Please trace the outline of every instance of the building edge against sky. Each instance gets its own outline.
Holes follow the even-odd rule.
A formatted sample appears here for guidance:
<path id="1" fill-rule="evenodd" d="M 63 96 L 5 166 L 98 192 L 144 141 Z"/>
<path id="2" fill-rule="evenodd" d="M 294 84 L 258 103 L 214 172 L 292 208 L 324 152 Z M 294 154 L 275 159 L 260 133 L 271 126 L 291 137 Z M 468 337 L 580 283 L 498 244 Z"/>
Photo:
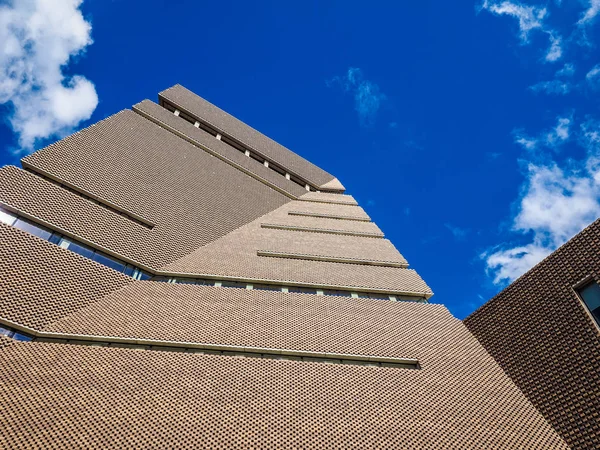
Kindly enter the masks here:
<path id="1" fill-rule="evenodd" d="M 568 448 L 559 435 L 467 329 L 441 305 L 427 303 L 431 289 L 334 176 L 307 161 L 177 84 L 159 94 L 159 103 L 146 100 L 22 159 L 22 169 L 11 166 L 0 168 L 0 306 L 0 397 L 5 408 L 0 418 L 0 447 L 121 448 L 125 447 L 262 448 Z"/>
<path id="2" fill-rule="evenodd" d="M 466 326 L 542 414 L 572 448 L 583 449 L 600 449 L 600 284 L 600 219 L 598 219 L 464 320 Z"/>

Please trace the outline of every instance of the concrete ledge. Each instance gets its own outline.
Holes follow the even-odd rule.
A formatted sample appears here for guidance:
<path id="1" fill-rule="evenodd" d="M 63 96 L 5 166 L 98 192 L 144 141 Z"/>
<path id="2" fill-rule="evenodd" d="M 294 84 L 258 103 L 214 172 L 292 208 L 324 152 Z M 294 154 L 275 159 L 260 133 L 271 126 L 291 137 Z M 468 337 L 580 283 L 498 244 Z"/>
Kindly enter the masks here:
<path id="1" fill-rule="evenodd" d="M 384 237 L 383 233 L 375 233 L 352 231 L 331 229 L 327 229 L 307 227 L 263 223 L 261 226 L 263 228 L 296 231 L 330 234 L 343 235 L 362 237 L 377 238 L 382 238 Z"/>
<path id="2" fill-rule="evenodd" d="M 300 259 L 305 260 L 329 262 L 350 264 L 367 265 L 380 266 L 387 267 L 408 268 L 408 264 L 390 261 L 369 260 L 339 257 L 334 257 L 318 255 L 287 253 L 262 250 L 257 250 L 257 256 L 282 258 L 287 259 Z"/>

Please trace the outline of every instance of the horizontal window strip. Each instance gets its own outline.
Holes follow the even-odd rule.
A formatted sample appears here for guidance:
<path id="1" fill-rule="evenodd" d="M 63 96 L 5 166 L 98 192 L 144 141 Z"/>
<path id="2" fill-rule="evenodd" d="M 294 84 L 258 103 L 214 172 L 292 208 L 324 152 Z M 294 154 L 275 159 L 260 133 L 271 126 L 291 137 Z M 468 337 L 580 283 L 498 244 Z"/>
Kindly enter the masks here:
<path id="1" fill-rule="evenodd" d="M 301 197 L 297 199 L 299 200 L 297 201 L 311 202 L 317 203 L 334 204 L 345 205 L 354 206 L 358 206 L 357 202 L 338 200 L 323 199 L 309 198 L 305 198 Z"/>
<path id="2" fill-rule="evenodd" d="M 383 233 L 375 233 L 352 231 L 345 230 L 327 229 L 307 227 L 295 226 L 290 225 L 270 224 L 264 223 L 260 225 L 263 228 L 284 230 L 293 231 L 297 231 L 318 233 L 329 234 L 344 235 L 361 237 L 378 238 L 382 238 L 384 237 Z"/>
<path id="3" fill-rule="evenodd" d="M 341 220 L 360 221 L 367 222 L 371 222 L 371 219 L 368 217 L 348 216 L 331 214 L 319 213 L 308 212 L 296 211 L 289 211 L 287 215 L 304 216 L 306 217 L 325 218 Z"/>
<path id="4" fill-rule="evenodd" d="M 161 98 L 160 105 L 161 106 L 187 122 L 215 137 L 231 147 L 243 153 L 260 164 L 274 171 L 289 180 L 303 187 L 308 191 L 319 192 L 318 188 L 296 175 L 279 166 L 233 138 L 224 134 L 220 131 L 211 126 L 211 125 L 187 112 L 182 111 L 176 106 Z"/>
<path id="5" fill-rule="evenodd" d="M 212 279 L 189 277 L 179 277 L 155 276 L 150 281 L 162 282 L 174 284 L 187 284 L 251 290 L 256 290 L 277 291 L 285 293 L 297 293 L 317 295 L 349 297 L 353 298 L 370 299 L 410 302 L 426 303 L 427 299 L 422 296 L 404 294 L 380 292 L 367 292 L 354 289 L 350 290 L 335 289 L 318 287 L 291 285 L 286 285 L 270 284 L 263 282 L 227 280 Z"/>
<path id="6" fill-rule="evenodd" d="M 0 323 L 0 334 L 21 341 L 45 342 L 58 344 L 85 345 L 104 347 L 112 347 L 154 351 L 166 351 L 257 358 L 323 363 L 411 369 L 420 369 L 419 360 L 412 358 L 404 358 L 336 353 L 317 352 L 298 350 L 254 347 L 231 345 L 195 343 L 190 342 L 162 341 L 150 339 L 136 339 L 107 336 L 81 335 L 51 332 L 41 332 L 3 320 Z"/>
<path id="7" fill-rule="evenodd" d="M 85 258 L 96 262 L 138 280 L 144 280 L 149 279 L 152 275 L 138 267 L 123 261 L 91 247 L 87 245 L 48 228 L 33 221 L 11 212 L 0 207 L 0 222 L 31 234 L 47 241 L 62 248 L 67 249 Z"/>
<path id="8" fill-rule="evenodd" d="M 390 261 L 384 261 L 352 258 L 335 257 L 319 255 L 288 253 L 263 250 L 258 250 L 256 256 L 281 258 L 286 259 L 299 259 L 303 260 L 327 262 L 363 265 L 368 265 L 388 267 L 407 268 L 409 264 Z"/>
<path id="9" fill-rule="evenodd" d="M 82 191 L 74 188 L 38 171 L 38 169 L 30 166 L 24 165 L 24 170 L 74 194 L 82 198 L 92 202 L 112 212 L 148 229 L 152 229 L 155 225 L 148 221 L 130 212 L 124 210 L 112 205 L 107 202 Z"/>

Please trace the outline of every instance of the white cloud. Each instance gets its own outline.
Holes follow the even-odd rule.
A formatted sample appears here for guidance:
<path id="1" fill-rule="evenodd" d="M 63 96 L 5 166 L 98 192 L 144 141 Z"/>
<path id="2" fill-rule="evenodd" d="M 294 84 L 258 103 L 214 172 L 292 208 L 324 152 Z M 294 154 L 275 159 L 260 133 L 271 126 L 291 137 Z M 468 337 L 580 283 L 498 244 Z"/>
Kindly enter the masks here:
<path id="1" fill-rule="evenodd" d="M 449 230 L 456 240 L 464 240 L 467 236 L 469 234 L 470 230 L 466 229 L 446 223 L 445 227 Z"/>
<path id="2" fill-rule="evenodd" d="M 600 13 L 600 0 L 589 0 L 589 4 L 588 8 L 582 16 L 578 23 L 580 25 L 585 25 L 589 23 L 594 20 L 596 16 Z"/>
<path id="3" fill-rule="evenodd" d="M 568 140 L 570 136 L 570 127 L 573 119 L 569 117 L 557 117 L 557 122 L 556 126 L 549 130 L 545 131 L 536 137 L 532 137 L 525 134 L 523 130 L 519 129 L 514 131 L 515 142 L 527 150 L 533 150 L 542 146 L 555 149 Z"/>
<path id="4" fill-rule="evenodd" d="M 556 77 L 568 77 L 572 76 L 575 72 L 575 66 L 571 63 L 566 63 L 563 67 L 562 69 L 558 70 L 555 74 Z"/>
<path id="5" fill-rule="evenodd" d="M 97 105 L 98 99 L 93 83 L 79 75 L 68 77 L 61 72 L 74 56 L 80 55 L 91 42 L 91 24 L 85 21 L 79 8 L 83 0 L 16 0 L 0 7 L 0 103 L 12 103 L 13 111 L 9 120 L 13 129 L 19 136 L 19 145 L 23 151 L 32 150 L 37 140 L 68 134 L 82 121 L 90 117 Z"/>
<path id="6" fill-rule="evenodd" d="M 588 151 L 586 159 L 578 164 L 572 162 L 567 168 L 561 168 L 555 163 L 544 165 L 528 164 L 527 180 L 518 205 L 518 212 L 513 221 L 512 231 L 533 236 L 529 244 L 512 247 L 496 248 L 481 255 L 485 261 L 488 272 L 494 275 L 494 283 L 501 284 L 515 279 L 600 216 L 600 123 L 589 121 L 581 125 L 580 142 Z"/>
<path id="7" fill-rule="evenodd" d="M 547 52 L 545 57 L 546 61 L 550 62 L 554 62 L 558 60 L 562 57 L 562 39 L 560 36 L 556 36 L 550 32 L 549 37 L 551 45 Z"/>
<path id="8" fill-rule="evenodd" d="M 335 84 L 340 84 L 345 91 L 353 94 L 355 105 L 355 110 L 357 111 L 361 124 L 367 126 L 372 125 L 381 106 L 386 97 L 380 90 L 377 84 L 364 79 L 361 68 L 350 67 L 347 72 L 343 77 L 335 77 L 331 80 L 327 82 L 328 86 Z"/>
<path id="9" fill-rule="evenodd" d="M 586 80 L 591 87 L 597 89 L 595 88 L 600 88 L 600 64 L 596 64 L 591 70 L 587 72 L 586 76 Z"/>
<path id="10" fill-rule="evenodd" d="M 543 19 L 547 16 L 547 12 L 546 8 L 540 8 L 521 4 L 517 2 L 505 1 L 498 3 L 492 2 L 485 0 L 481 7 L 497 15 L 508 15 L 518 20 L 521 38 L 524 42 L 528 41 L 529 32 L 536 29 L 544 29 Z"/>
<path id="11" fill-rule="evenodd" d="M 548 94 L 561 95 L 565 95 L 569 93 L 572 89 L 571 83 L 564 82 L 559 80 L 548 81 L 540 82 L 528 88 L 537 93 L 542 92 Z"/>
<path id="12" fill-rule="evenodd" d="M 547 27 L 543 20 L 548 17 L 548 12 L 547 8 L 523 4 L 517 1 L 510 1 L 508 0 L 500 2 L 485 0 L 480 8 L 499 16 L 504 15 L 512 17 L 518 21 L 520 39 L 524 44 L 529 42 L 529 36 L 530 32 L 537 30 L 547 34 L 550 42 L 550 46 L 545 55 L 544 59 L 548 62 L 555 62 L 561 58 L 563 54 L 562 45 L 562 38 L 554 31 Z"/>

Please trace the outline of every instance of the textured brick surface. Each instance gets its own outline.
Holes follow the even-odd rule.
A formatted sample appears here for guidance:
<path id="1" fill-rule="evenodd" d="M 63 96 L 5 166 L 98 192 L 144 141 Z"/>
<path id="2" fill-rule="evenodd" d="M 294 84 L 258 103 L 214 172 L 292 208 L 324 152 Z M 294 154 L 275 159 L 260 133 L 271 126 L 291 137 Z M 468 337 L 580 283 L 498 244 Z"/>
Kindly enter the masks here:
<path id="1" fill-rule="evenodd" d="M 232 116 L 180 85 L 176 85 L 160 93 L 159 96 L 167 100 L 171 103 L 199 118 L 224 134 L 231 136 L 252 150 L 263 155 L 272 161 L 318 186 L 322 185 L 332 180 L 334 177 L 320 168 Z"/>
<path id="2" fill-rule="evenodd" d="M 435 349 L 428 359 L 436 365 L 420 370 L 412 370 L 222 356 L 43 343 L 19 343 L 0 349 L 0 448 L 279 448 L 330 448 L 433 449 L 448 448 L 565 449 L 565 445 L 461 324 L 456 321 L 437 334 Z"/>
<path id="3" fill-rule="evenodd" d="M 145 217 L 156 225 L 150 232 L 120 236 L 128 243 L 106 248 L 125 256 L 141 258 L 145 251 L 145 262 L 155 268 L 179 258 L 193 250 L 286 203 L 288 198 L 226 163 L 154 124 L 131 111 L 123 111 L 25 158 L 24 163 L 36 167 L 139 216 Z M 54 204 L 48 201 L 38 206 L 39 216 L 52 223 L 62 217 L 75 214 L 70 203 Z M 86 233 L 79 231 L 80 235 L 91 240 L 107 243 L 120 237 L 99 236 L 100 230 L 92 226 Z M 22 202 L 34 203 L 49 196 L 39 191 L 22 192 Z M 67 208 L 67 212 L 57 211 L 57 207 Z M 45 204 L 49 206 L 44 216 Z"/>
<path id="4" fill-rule="evenodd" d="M 14 341 L 14 340 L 8 337 L 4 336 L 0 336 L 0 349 L 3 347 L 5 347 L 13 343 Z"/>
<path id="5" fill-rule="evenodd" d="M 287 179 L 280 174 L 266 167 L 261 163 L 251 158 L 246 156 L 238 150 L 226 144 L 181 118 L 177 117 L 172 113 L 164 108 L 148 100 L 146 100 L 134 106 L 134 110 L 150 117 L 154 120 L 174 129 L 181 133 L 199 145 L 209 149 L 230 161 L 242 167 L 261 178 L 266 180 L 293 196 L 298 197 L 307 193 L 305 188 Z"/>
<path id="6" fill-rule="evenodd" d="M 600 281 L 600 221 L 597 221 L 532 269 L 466 319 L 465 324 L 527 396 L 572 447 L 579 449 L 600 449 L 600 333 L 572 289 L 575 284 L 590 275 Z"/>
<path id="7" fill-rule="evenodd" d="M 357 205 L 356 201 L 351 195 L 310 192 L 305 191 L 304 195 L 299 199 L 303 201 L 308 201 L 329 203 L 340 204 Z"/>
<path id="8" fill-rule="evenodd" d="M 69 316 L 46 327 L 46 331 L 192 342 L 290 349 L 311 351 L 399 357 L 418 357 L 433 351 L 432 345 L 437 345 L 438 327 L 459 326 L 442 305 L 398 302 L 305 294 L 177 284 L 147 281 L 136 282 Z M 424 360 L 420 362 L 425 368 L 437 362 Z"/>
<path id="9" fill-rule="evenodd" d="M 378 289 L 394 292 L 402 292 L 425 296 L 431 295 L 431 290 L 415 271 L 403 268 L 374 266 L 257 256 L 257 250 L 284 250 L 306 254 L 354 257 L 360 255 L 363 259 L 383 260 L 387 257 L 400 261 L 405 259 L 385 240 L 366 237 L 342 236 L 295 231 L 268 229 L 260 227 L 262 222 L 276 222 L 284 217 L 291 222 L 296 217 L 288 214 L 289 210 L 296 210 L 308 202 L 292 201 L 280 208 L 238 229 L 226 236 L 164 267 L 164 271 L 178 273 L 212 274 L 223 276 L 337 286 Z M 350 208 L 362 211 L 358 206 L 329 205 L 314 203 L 314 205 L 325 205 L 337 211 L 341 208 Z M 337 220 L 341 223 L 350 221 Z"/>
<path id="10" fill-rule="evenodd" d="M 0 292 L 0 317 L 29 327 L 40 328 L 81 308 L 134 281 L 127 276 L 14 228 L 0 223 Z"/>

